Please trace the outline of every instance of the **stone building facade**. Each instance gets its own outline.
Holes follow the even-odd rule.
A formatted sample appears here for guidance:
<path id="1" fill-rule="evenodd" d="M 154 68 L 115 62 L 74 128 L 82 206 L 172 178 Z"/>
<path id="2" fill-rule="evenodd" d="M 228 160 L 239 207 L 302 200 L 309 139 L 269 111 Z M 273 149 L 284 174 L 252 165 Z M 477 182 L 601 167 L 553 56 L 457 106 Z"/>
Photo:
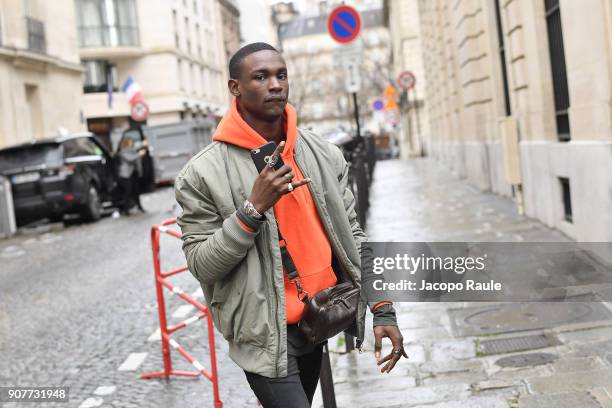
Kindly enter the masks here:
<path id="1" fill-rule="evenodd" d="M 612 241 L 612 101 L 612 3 L 608 0 L 418 0 L 431 130 L 431 154 L 480 189 L 515 197 L 528 216 L 538 219 L 580 241 Z M 515 160 L 519 163 L 517 171 L 504 171 Z M 512 147 L 513 134 L 518 135 L 518 149 Z"/>

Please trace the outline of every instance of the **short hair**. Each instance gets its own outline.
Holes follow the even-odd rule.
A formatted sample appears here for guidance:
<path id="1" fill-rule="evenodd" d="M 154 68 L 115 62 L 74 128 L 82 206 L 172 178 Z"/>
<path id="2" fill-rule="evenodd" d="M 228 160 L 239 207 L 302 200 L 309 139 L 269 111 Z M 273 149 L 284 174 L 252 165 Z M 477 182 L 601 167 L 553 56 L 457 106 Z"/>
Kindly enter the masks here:
<path id="1" fill-rule="evenodd" d="M 271 45 L 263 42 L 254 42 L 256 43 L 251 43 L 244 46 L 234 53 L 229 62 L 229 75 L 231 79 L 238 79 L 240 75 L 240 63 L 249 55 L 256 52 L 264 50 L 269 50 L 274 51 L 278 53 L 279 51 Z"/>

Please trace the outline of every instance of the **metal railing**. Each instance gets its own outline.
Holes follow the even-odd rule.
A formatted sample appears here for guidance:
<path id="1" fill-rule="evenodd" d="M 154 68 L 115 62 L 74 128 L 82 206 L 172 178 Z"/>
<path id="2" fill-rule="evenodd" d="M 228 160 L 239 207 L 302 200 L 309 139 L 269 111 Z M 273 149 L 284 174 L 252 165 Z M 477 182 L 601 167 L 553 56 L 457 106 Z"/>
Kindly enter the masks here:
<path id="1" fill-rule="evenodd" d="M 94 47 L 131 46 L 139 46 L 139 37 L 138 26 L 129 25 L 105 25 L 103 26 L 82 26 L 78 27 L 79 35 L 79 45 L 81 48 Z"/>
<path id="2" fill-rule="evenodd" d="M 369 195 L 369 190 L 371 183 L 376 160 L 375 143 L 373 135 L 364 137 L 355 138 L 341 145 L 345 158 L 349 164 L 349 186 L 355 197 L 356 209 L 358 220 L 362 228 L 366 229 L 367 212 L 370 204 Z"/>

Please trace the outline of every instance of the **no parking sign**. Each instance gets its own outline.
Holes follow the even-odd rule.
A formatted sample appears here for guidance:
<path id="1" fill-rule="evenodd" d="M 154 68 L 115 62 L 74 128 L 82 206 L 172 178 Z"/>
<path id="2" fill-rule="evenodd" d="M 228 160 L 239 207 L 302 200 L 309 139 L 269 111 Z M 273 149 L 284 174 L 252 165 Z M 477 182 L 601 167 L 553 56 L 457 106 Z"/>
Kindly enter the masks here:
<path id="1" fill-rule="evenodd" d="M 348 6 L 339 6 L 331 12 L 328 18 L 328 31 L 332 38 L 338 42 L 344 44 L 351 42 L 358 36 L 361 26 L 361 21 L 359 13 L 352 7 Z"/>

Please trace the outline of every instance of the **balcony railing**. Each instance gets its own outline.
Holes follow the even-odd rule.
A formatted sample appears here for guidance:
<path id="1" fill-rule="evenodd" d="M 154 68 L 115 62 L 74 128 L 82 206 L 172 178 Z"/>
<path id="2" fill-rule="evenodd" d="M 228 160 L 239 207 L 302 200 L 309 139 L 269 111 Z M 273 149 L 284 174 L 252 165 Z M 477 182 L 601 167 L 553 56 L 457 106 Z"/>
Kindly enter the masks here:
<path id="1" fill-rule="evenodd" d="M 81 26 L 79 29 L 79 44 L 81 48 L 100 47 L 134 46 L 139 46 L 138 30 L 138 26 Z"/>
<path id="2" fill-rule="evenodd" d="M 26 22 L 28 38 L 28 49 L 35 52 L 42 53 L 46 53 L 46 43 L 45 26 L 43 22 L 39 20 L 30 17 L 26 17 Z"/>

